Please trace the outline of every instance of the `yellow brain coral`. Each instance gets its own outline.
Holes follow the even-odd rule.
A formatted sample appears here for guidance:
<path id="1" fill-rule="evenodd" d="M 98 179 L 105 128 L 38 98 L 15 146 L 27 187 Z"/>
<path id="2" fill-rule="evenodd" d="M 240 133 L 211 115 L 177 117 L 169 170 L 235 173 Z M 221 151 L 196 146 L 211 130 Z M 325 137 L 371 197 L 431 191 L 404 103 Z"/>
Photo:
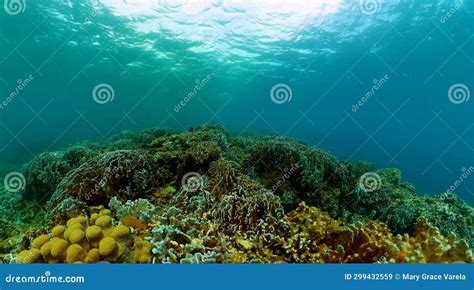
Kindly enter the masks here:
<path id="1" fill-rule="evenodd" d="M 66 227 L 62 225 L 57 225 L 59 226 L 55 226 L 51 231 L 51 235 L 54 237 L 63 238 L 64 231 L 66 230 Z"/>
<path id="2" fill-rule="evenodd" d="M 85 232 L 80 229 L 75 229 L 70 233 L 69 238 L 70 243 L 74 244 L 79 243 L 85 238 Z"/>
<path id="3" fill-rule="evenodd" d="M 69 219 L 65 225 L 58 225 L 52 228 L 50 233 L 40 235 L 33 240 L 30 245 L 30 249 L 24 250 L 19 253 L 16 258 L 16 263 L 96 263 L 101 261 L 114 262 L 150 262 L 152 244 L 139 238 L 135 238 L 130 232 L 130 229 L 123 225 L 113 226 L 113 221 L 110 210 L 101 207 L 99 212 L 92 213 L 90 219 L 84 216 L 80 216 Z"/>
<path id="4" fill-rule="evenodd" d="M 106 237 L 100 241 L 99 248 L 99 253 L 104 256 L 107 256 L 111 254 L 116 249 L 117 245 L 117 244 L 114 238 L 110 237 Z"/>
<path id="5" fill-rule="evenodd" d="M 112 232 L 112 236 L 117 239 L 124 238 L 128 236 L 130 231 L 128 227 L 122 225 L 118 225 L 120 226 L 115 227 Z"/>
<path id="6" fill-rule="evenodd" d="M 66 262 L 68 263 L 72 263 L 83 262 L 86 255 L 86 252 L 80 245 L 76 244 L 72 244 L 67 250 L 67 255 Z"/>
<path id="7" fill-rule="evenodd" d="M 40 235 L 32 241 L 31 246 L 32 248 L 39 249 L 49 240 L 49 237 L 46 235 Z"/>
<path id="8" fill-rule="evenodd" d="M 69 244 L 66 240 L 58 238 L 54 238 L 50 241 L 52 242 L 51 252 L 50 252 L 53 257 L 57 258 L 61 258 L 65 256 Z"/>
<path id="9" fill-rule="evenodd" d="M 95 222 L 96 225 L 102 228 L 107 228 L 111 226 L 112 224 L 112 220 L 110 216 L 106 215 L 99 217 Z"/>

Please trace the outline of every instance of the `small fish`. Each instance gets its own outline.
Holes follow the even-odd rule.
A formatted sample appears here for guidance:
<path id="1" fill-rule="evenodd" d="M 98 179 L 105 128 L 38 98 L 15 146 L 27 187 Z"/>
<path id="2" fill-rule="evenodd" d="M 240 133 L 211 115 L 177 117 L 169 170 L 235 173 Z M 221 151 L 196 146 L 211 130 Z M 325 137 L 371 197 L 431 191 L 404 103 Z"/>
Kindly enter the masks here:
<path id="1" fill-rule="evenodd" d="M 136 217 L 131 215 L 128 215 L 121 218 L 122 225 L 123 224 L 128 227 L 132 227 L 136 229 L 142 230 L 146 230 L 149 226 L 144 222 Z"/>

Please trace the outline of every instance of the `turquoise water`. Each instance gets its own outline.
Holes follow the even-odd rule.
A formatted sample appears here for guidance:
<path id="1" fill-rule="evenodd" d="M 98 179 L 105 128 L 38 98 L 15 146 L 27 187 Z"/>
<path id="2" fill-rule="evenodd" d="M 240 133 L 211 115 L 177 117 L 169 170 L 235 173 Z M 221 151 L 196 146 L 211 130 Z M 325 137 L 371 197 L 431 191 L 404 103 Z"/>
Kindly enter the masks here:
<path id="1" fill-rule="evenodd" d="M 238 133 L 266 133 L 292 136 L 326 149 L 342 159 L 366 159 L 379 167 L 399 167 L 404 179 L 413 182 L 420 193 L 441 193 L 451 189 L 472 204 L 474 200 L 474 119 L 474 100 L 469 100 L 474 84 L 473 1 L 305 1 L 301 0 L 245 1 L 156 1 L 150 0 L 44 1 L 5 1 L 0 16 L 0 158 L 4 173 L 13 170 L 36 154 L 82 140 L 99 140 L 123 130 L 138 130 L 149 127 L 166 127 L 181 130 L 206 123 L 216 123 Z"/>

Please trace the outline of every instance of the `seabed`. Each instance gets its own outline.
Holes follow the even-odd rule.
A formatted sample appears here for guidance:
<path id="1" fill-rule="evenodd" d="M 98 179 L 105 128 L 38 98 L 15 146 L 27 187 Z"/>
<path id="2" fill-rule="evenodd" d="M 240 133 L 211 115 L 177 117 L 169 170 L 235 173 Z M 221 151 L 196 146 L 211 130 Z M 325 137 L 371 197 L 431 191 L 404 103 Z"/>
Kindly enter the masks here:
<path id="1" fill-rule="evenodd" d="M 400 169 L 390 168 L 377 170 L 364 161 L 340 160 L 329 153 L 296 140 L 281 136 L 237 135 L 227 132 L 220 126 L 209 125 L 178 132 L 157 128 L 145 130 L 140 133 L 124 132 L 103 142 L 82 142 L 55 152 L 44 152 L 23 166 L 0 194 L 0 259 L 6 263 L 273 263 L 472 263 L 474 210 L 453 193 L 420 196 L 410 183 L 402 182 Z"/>

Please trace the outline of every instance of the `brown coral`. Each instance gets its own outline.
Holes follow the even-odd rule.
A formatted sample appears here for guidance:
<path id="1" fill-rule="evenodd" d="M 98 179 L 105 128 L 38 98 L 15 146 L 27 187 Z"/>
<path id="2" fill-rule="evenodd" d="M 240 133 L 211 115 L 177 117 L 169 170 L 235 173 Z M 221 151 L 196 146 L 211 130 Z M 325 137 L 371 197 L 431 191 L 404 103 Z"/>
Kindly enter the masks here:
<path id="1" fill-rule="evenodd" d="M 261 262 L 273 262 L 279 260 L 294 263 L 376 263 L 410 263 L 473 262 L 472 251 L 465 240 L 459 240 L 453 235 L 447 238 L 440 234 L 439 230 L 429 225 L 425 218 L 419 220 L 411 237 L 407 234 L 394 236 L 386 225 L 375 221 L 346 225 L 340 221 L 334 220 L 326 213 L 314 207 L 309 207 L 303 203 L 286 217 L 290 230 L 286 235 L 276 235 L 272 241 L 250 239 L 243 244 L 241 240 L 236 239 L 234 247 L 229 251 L 228 259 L 232 262 L 244 262 L 241 260 L 257 260 Z"/>

